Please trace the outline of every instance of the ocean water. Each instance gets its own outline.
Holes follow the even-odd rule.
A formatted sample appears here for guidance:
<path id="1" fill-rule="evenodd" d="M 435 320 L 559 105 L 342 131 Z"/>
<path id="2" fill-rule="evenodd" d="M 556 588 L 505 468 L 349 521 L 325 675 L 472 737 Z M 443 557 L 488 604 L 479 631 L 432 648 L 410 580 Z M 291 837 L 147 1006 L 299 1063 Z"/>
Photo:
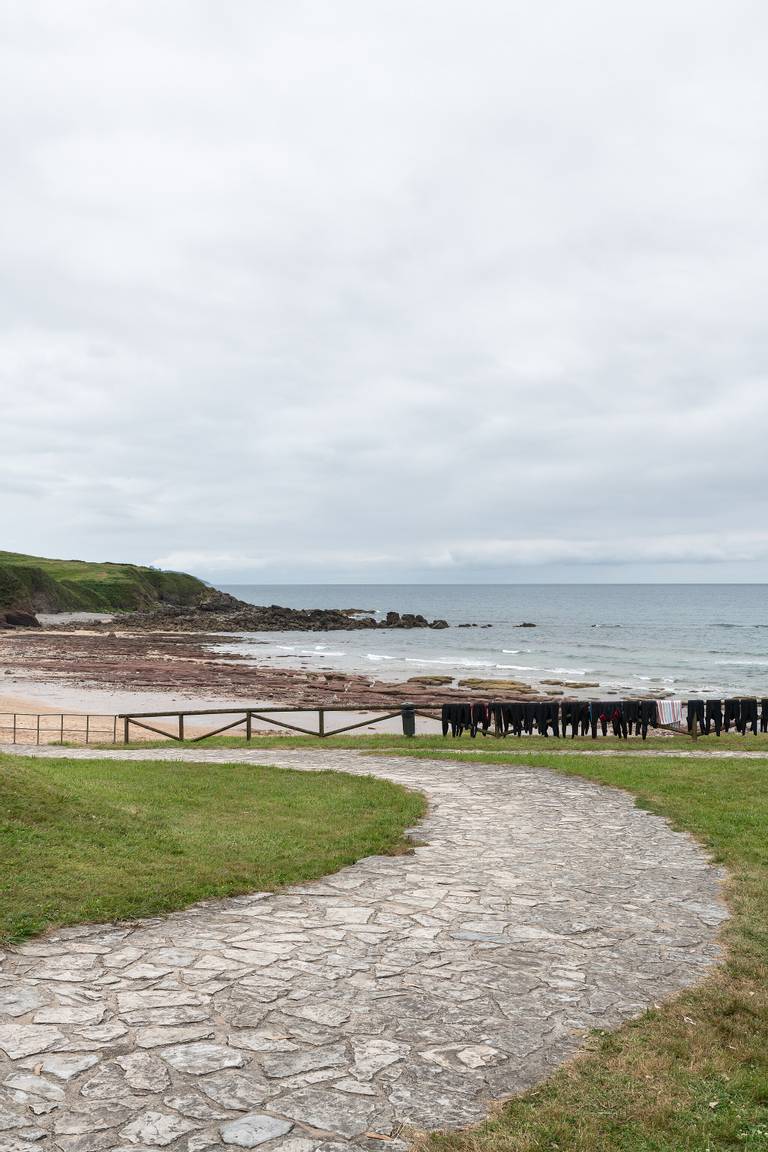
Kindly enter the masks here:
<path id="1" fill-rule="evenodd" d="M 448 620 L 448 630 L 401 630 L 313 633 L 235 634 L 219 651 L 244 655 L 258 664 L 358 672 L 376 679 L 396 680 L 431 673 L 461 677 L 512 678 L 536 685 L 543 679 L 598 681 L 604 690 L 686 697 L 687 693 L 707 695 L 768 695 L 768 585 L 226 585 L 223 589 L 253 604 L 370 609 L 382 617 L 389 609 Z M 536 628 L 518 628 L 524 620 L 535 624 Z M 459 628 L 465 622 L 489 627 Z"/>

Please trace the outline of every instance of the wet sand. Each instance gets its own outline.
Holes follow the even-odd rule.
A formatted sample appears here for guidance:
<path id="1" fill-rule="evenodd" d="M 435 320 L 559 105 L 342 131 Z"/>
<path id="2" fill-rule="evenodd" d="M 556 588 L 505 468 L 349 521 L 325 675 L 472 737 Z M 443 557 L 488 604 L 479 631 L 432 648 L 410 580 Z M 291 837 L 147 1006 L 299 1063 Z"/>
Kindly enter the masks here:
<path id="1" fill-rule="evenodd" d="M 85 701 L 82 692 L 87 689 L 93 705 L 100 699 L 104 711 L 120 711 L 127 696 L 136 710 L 138 701 L 162 701 L 162 707 L 169 709 L 230 705 L 343 706 L 357 705 L 379 709 L 410 700 L 423 705 L 470 698 L 470 692 L 449 686 L 427 686 L 409 681 L 398 683 L 358 674 L 255 666 L 240 656 L 212 654 L 213 646 L 223 638 L 214 634 L 102 633 L 45 630 L 0 632 L 0 691 L 14 697 L 43 701 L 39 686 L 46 685 L 44 701 L 58 708 Z"/>

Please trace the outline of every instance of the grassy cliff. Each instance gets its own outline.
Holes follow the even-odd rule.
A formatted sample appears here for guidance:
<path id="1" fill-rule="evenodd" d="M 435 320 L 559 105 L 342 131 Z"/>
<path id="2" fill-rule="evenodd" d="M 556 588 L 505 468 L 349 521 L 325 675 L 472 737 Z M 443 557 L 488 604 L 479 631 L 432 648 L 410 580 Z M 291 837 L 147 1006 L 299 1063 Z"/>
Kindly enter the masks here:
<path id="1" fill-rule="evenodd" d="M 162 602 L 183 605 L 195 604 L 206 595 L 207 585 L 191 575 L 120 563 L 95 563 L 73 560 L 56 560 L 0 551 L 0 611 L 12 609 L 32 612 L 133 610 Z"/>

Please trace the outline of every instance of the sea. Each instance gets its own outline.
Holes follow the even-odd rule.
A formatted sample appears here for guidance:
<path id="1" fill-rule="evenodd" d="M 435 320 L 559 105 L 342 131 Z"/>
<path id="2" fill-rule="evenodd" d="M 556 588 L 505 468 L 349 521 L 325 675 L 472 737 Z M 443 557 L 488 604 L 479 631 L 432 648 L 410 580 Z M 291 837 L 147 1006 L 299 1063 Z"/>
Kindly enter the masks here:
<path id="1" fill-rule="evenodd" d="M 222 585 L 222 589 L 252 604 L 275 604 L 297 608 L 339 608 L 372 611 L 379 620 L 392 610 L 448 620 L 450 628 L 338 632 L 236 633 L 215 648 L 220 655 L 236 654 L 258 665 L 360 673 L 374 680 L 402 681 L 417 675 L 442 674 L 457 680 L 472 677 L 519 680 L 535 686 L 543 680 L 588 681 L 611 693 L 651 694 L 658 697 L 768 695 L 768 584 L 663 584 L 613 585 L 393 584 Z"/>

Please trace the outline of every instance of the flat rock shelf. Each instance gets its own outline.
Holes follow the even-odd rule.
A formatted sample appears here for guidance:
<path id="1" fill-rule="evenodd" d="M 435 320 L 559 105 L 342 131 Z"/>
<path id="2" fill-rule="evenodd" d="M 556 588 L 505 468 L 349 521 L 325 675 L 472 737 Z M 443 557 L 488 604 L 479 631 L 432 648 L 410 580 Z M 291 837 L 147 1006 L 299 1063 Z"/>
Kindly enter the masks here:
<path id="1" fill-rule="evenodd" d="M 702 978 L 719 957 L 717 934 L 726 912 L 719 893 L 723 877 L 693 840 L 635 805 L 624 793 L 543 769 L 366 756 L 333 750 L 284 752 L 171 749 L 114 753 L 114 758 L 261 763 L 306 770 L 334 769 L 383 777 L 425 793 L 431 804 L 412 856 L 368 858 L 322 881 L 274 894 L 261 893 L 200 905 L 165 917 L 132 923 L 73 927 L 30 942 L 7 954 L 0 970 L 0 1152 L 167 1149 L 191 1152 L 238 1147 L 296 1152 L 406 1149 L 413 1130 L 457 1128 L 483 1121 L 493 1101 L 528 1089 L 577 1052 L 588 1029 L 614 1027 Z M 110 755 L 67 749 L 67 757 Z"/>

